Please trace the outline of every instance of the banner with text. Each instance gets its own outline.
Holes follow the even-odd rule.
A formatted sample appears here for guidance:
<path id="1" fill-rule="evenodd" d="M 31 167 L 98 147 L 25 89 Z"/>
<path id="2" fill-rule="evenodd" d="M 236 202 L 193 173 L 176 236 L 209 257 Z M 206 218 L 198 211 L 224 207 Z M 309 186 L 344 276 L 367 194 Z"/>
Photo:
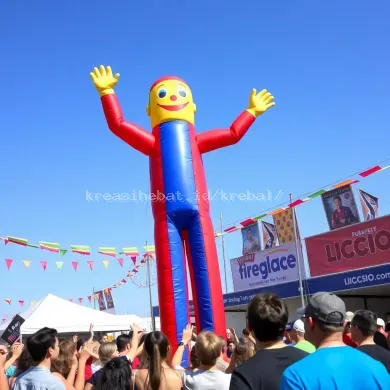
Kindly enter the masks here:
<path id="1" fill-rule="evenodd" d="M 260 237 L 258 224 L 257 222 L 253 224 L 248 226 L 241 229 L 242 233 L 243 247 L 243 254 L 249 253 L 253 253 L 261 250 Z"/>
<path id="2" fill-rule="evenodd" d="M 332 230 L 358 223 L 360 222 L 360 219 L 351 185 L 345 185 L 326 192 L 321 195 L 329 226 L 330 230 Z"/>
<path id="3" fill-rule="evenodd" d="M 105 298 L 107 310 L 104 310 L 107 312 L 112 314 L 116 314 L 115 307 L 111 291 L 111 289 L 105 289 L 103 291 Z"/>
<path id="4" fill-rule="evenodd" d="M 234 290 L 237 291 L 270 286 L 282 283 L 298 280 L 298 263 L 296 247 L 296 243 L 288 243 L 275 248 L 271 248 L 266 250 L 244 255 L 230 260 Z"/>
<path id="5" fill-rule="evenodd" d="M 390 215 L 319 235 L 305 239 L 310 272 L 311 276 L 319 276 L 348 271 L 388 263 L 390 262 Z"/>

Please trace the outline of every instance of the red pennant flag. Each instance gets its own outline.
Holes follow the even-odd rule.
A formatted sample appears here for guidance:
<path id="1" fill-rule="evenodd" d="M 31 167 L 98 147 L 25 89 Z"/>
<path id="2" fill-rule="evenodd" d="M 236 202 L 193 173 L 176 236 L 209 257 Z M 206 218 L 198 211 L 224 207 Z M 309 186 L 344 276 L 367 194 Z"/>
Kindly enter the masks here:
<path id="1" fill-rule="evenodd" d="M 137 273 L 139 271 L 137 269 L 133 269 L 132 272 Z"/>
<path id="2" fill-rule="evenodd" d="M 4 301 L 10 305 L 11 305 L 12 300 L 10 299 L 4 299 Z"/>
<path id="3" fill-rule="evenodd" d="M 83 299 L 84 298 L 79 297 L 78 300 L 80 304 L 82 303 Z"/>
<path id="4" fill-rule="evenodd" d="M 48 262 L 46 261 L 40 261 L 40 263 L 44 271 L 46 271 L 47 266 Z"/>
<path id="5" fill-rule="evenodd" d="M 136 256 L 132 256 L 131 259 L 132 260 L 134 265 L 136 264 L 137 257 Z"/>
<path id="6" fill-rule="evenodd" d="M 19 300 L 19 303 L 22 308 L 24 304 L 24 301 L 23 300 Z"/>
<path id="7" fill-rule="evenodd" d="M 117 259 L 121 267 L 123 267 L 123 258 L 119 258 Z"/>
<path id="8" fill-rule="evenodd" d="M 127 283 L 128 282 L 124 279 L 123 278 L 121 282 L 123 283 Z"/>
<path id="9" fill-rule="evenodd" d="M 92 298 L 92 296 L 88 296 L 88 299 L 91 304 Z"/>
<path id="10" fill-rule="evenodd" d="M 13 260 L 11 259 L 5 259 L 6 265 L 8 269 L 9 271 L 13 262 Z"/>
<path id="11" fill-rule="evenodd" d="M 132 278 L 130 277 L 132 276 L 130 272 L 126 275 L 128 278 Z"/>
<path id="12" fill-rule="evenodd" d="M 90 270 L 93 270 L 94 261 L 87 261 L 88 267 L 89 265 Z"/>
<path id="13" fill-rule="evenodd" d="M 72 266 L 76 272 L 78 267 L 78 262 L 74 261 L 73 263 L 72 261 Z"/>
<path id="14" fill-rule="evenodd" d="M 4 238 L 4 245 L 7 245 L 9 241 L 7 238 Z"/>
<path id="15" fill-rule="evenodd" d="M 147 262 L 146 261 L 145 258 L 141 260 L 142 265 L 143 264 Z"/>
<path id="16" fill-rule="evenodd" d="M 2 320 L 4 324 L 6 322 L 6 318 L 4 318 Z"/>
<path id="17" fill-rule="evenodd" d="M 73 303 L 73 299 L 69 299 L 69 301 Z"/>

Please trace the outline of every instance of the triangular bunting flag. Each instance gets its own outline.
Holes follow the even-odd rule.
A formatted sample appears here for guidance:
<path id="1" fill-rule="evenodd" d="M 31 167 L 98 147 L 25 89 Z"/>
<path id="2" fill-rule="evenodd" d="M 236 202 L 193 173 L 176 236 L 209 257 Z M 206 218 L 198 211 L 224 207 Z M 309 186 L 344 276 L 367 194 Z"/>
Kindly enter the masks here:
<path id="1" fill-rule="evenodd" d="M 93 270 L 94 262 L 95 261 L 87 261 L 88 267 L 89 265 L 90 270 Z"/>
<path id="2" fill-rule="evenodd" d="M 90 250 L 89 246 L 81 246 L 71 245 L 72 251 L 74 253 L 76 253 L 84 255 L 90 255 Z"/>
<path id="3" fill-rule="evenodd" d="M 123 278 L 121 282 L 123 283 L 127 283 L 128 282 L 124 279 Z"/>
<path id="4" fill-rule="evenodd" d="M 116 256 L 116 248 L 112 247 L 108 248 L 109 247 L 100 247 L 97 249 L 99 249 L 98 253 L 105 255 L 111 256 L 114 257 Z"/>
<path id="5" fill-rule="evenodd" d="M 23 265 L 27 268 L 29 268 L 31 263 L 31 261 L 29 260 L 23 260 Z"/>
<path id="6" fill-rule="evenodd" d="M 83 300 L 83 298 L 79 297 L 81 298 L 78 298 L 79 303 L 81 304 Z"/>
<path id="7" fill-rule="evenodd" d="M 108 260 L 104 260 L 102 261 L 106 269 L 107 269 L 109 265 L 109 261 Z"/>
<path id="8" fill-rule="evenodd" d="M 40 263 L 44 271 L 46 271 L 47 266 L 48 262 L 46 261 L 40 261 Z"/>
<path id="9" fill-rule="evenodd" d="M 26 239 L 14 237 L 8 236 L 7 238 L 9 242 L 20 245 L 25 246 L 27 246 L 28 240 Z"/>
<path id="10" fill-rule="evenodd" d="M 62 258 L 67 252 L 67 250 L 61 249 L 59 251 Z"/>
<path id="11" fill-rule="evenodd" d="M 74 261 L 73 260 L 72 265 L 73 268 L 76 272 L 78 267 L 78 262 Z"/>
<path id="12" fill-rule="evenodd" d="M 13 260 L 11 259 L 5 259 L 6 265 L 8 270 L 10 270 L 11 265 L 12 267 Z"/>
<path id="13" fill-rule="evenodd" d="M 135 256 L 131 256 L 131 261 L 132 259 L 134 266 L 136 263 L 137 257 Z"/>
<path id="14" fill-rule="evenodd" d="M 73 299 L 69 299 L 69 302 L 73 303 Z"/>
<path id="15" fill-rule="evenodd" d="M 145 246 L 144 249 L 147 253 L 154 253 L 155 251 L 155 246 L 153 245 L 148 245 L 150 246 Z"/>
<path id="16" fill-rule="evenodd" d="M 127 256 L 138 256 L 139 254 L 139 252 L 137 248 L 135 247 L 130 247 L 128 248 L 123 248 L 123 253 Z"/>
<path id="17" fill-rule="evenodd" d="M 92 296 L 88 296 L 88 300 L 91 304 L 92 298 Z"/>
<path id="18" fill-rule="evenodd" d="M 36 303 L 36 301 L 32 300 L 31 302 L 30 300 L 30 305 L 35 305 Z"/>
<path id="19" fill-rule="evenodd" d="M 123 258 L 119 258 L 117 259 L 121 267 L 123 267 Z"/>
<path id="20" fill-rule="evenodd" d="M 8 299 L 4 299 L 4 301 L 10 305 L 11 305 L 12 300 L 7 298 Z"/>
<path id="21" fill-rule="evenodd" d="M 19 303 L 22 308 L 24 305 L 24 301 L 23 300 L 19 300 Z"/>
<path id="22" fill-rule="evenodd" d="M 132 271 L 133 273 L 137 273 L 139 271 L 137 269 L 133 269 Z"/>
<path id="23" fill-rule="evenodd" d="M 60 250 L 59 245 L 60 244 L 47 242 L 40 241 L 39 243 L 42 250 L 47 250 L 55 253 L 59 253 Z"/>
<path id="24" fill-rule="evenodd" d="M 56 264 L 58 270 L 61 270 L 62 268 L 64 263 L 61 261 L 57 261 Z"/>

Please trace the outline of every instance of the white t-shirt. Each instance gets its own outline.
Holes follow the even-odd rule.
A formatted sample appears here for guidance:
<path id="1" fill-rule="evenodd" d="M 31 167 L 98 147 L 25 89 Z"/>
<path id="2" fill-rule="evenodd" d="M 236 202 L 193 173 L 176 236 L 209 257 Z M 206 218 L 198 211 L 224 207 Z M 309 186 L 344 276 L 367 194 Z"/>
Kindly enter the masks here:
<path id="1" fill-rule="evenodd" d="M 230 382 L 231 378 L 231 374 L 226 374 L 220 371 L 216 370 L 205 370 L 199 369 L 193 372 L 186 371 L 184 382 L 184 388 L 187 390 L 229 390 Z"/>

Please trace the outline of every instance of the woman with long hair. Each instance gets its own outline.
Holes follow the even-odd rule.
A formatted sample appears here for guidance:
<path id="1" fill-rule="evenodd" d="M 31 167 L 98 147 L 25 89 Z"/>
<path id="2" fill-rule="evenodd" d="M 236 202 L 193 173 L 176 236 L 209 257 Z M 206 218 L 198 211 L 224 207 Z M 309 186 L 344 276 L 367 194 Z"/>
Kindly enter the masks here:
<path id="1" fill-rule="evenodd" d="M 177 371 L 171 368 L 167 362 L 170 349 L 169 341 L 163 333 L 158 331 L 155 331 L 148 334 L 145 339 L 144 346 L 144 351 L 148 364 L 146 368 L 142 368 L 134 372 L 133 380 L 134 382 L 134 389 L 139 390 L 178 390 L 182 389 L 183 380 L 182 375 Z"/>
<path id="2" fill-rule="evenodd" d="M 10 388 L 12 389 L 18 376 L 22 374 L 27 371 L 30 367 L 35 366 L 36 364 L 31 357 L 29 353 L 27 348 L 23 348 L 23 350 L 20 356 L 17 361 L 16 371 L 15 372 L 12 378 L 10 378 Z"/>
<path id="3" fill-rule="evenodd" d="M 72 339 L 68 339 L 63 341 L 59 345 L 59 352 L 58 359 L 53 363 L 51 372 L 61 374 L 67 381 L 73 385 L 75 379 L 77 367 L 77 345 Z"/>
<path id="4" fill-rule="evenodd" d="M 101 372 L 101 377 L 99 381 L 93 388 L 95 390 L 131 390 L 131 369 L 129 363 L 125 358 L 117 357 L 110 360 L 105 364 L 104 368 L 100 370 Z"/>
<path id="5" fill-rule="evenodd" d="M 229 366 L 226 370 L 225 372 L 228 374 L 232 373 L 234 369 L 254 356 L 255 352 L 255 351 L 252 345 L 248 343 L 241 342 L 236 345 L 233 354 L 232 352 L 231 360 Z"/>

